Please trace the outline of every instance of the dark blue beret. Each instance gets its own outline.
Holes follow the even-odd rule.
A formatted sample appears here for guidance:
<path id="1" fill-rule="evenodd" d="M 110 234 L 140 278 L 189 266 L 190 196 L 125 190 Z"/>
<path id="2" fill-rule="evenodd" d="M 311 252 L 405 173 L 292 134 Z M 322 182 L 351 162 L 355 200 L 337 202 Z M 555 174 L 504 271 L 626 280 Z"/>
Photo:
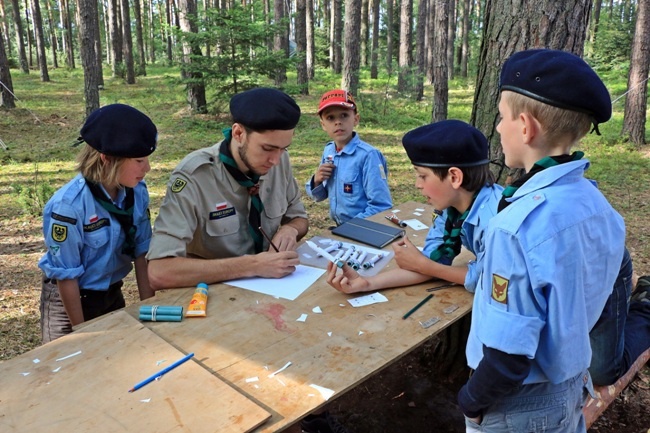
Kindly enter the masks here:
<path id="1" fill-rule="evenodd" d="M 300 118 L 300 108 L 292 98 L 284 92 L 271 88 L 257 88 L 237 94 L 230 99 L 230 110 L 234 123 L 239 123 L 255 131 L 278 130 L 290 130 L 295 128 Z"/>
<path id="2" fill-rule="evenodd" d="M 469 167 L 487 164 L 489 160 L 488 142 L 485 136 L 476 128 L 460 120 L 446 120 L 422 126 L 410 131 L 401 140 L 412 165 L 430 167 Z"/>
<path id="3" fill-rule="evenodd" d="M 157 128 L 149 117 L 133 107 L 122 104 L 111 104 L 100 108 L 92 112 L 88 117 L 80 132 L 79 140 L 83 141 L 101 153 L 110 156 L 130 158 L 141 158 L 149 155 L 156 149 L 157 137 Z"/>
<path id="4" fill-rule="evenodd" d="M 556 107 L 584 113 L 589 115 L 595 120 L 596 124 L 605 122 L 610 119 L 612 111 L 611 99 L 608 91 L 603 82 L 588 64 L 581 58 L 571 53 L 557 50 L 543 49 L 533 49 L 515 53 L 504 63 L 500 77 L 500 91 L 507 90 L 515 92 Z"/>

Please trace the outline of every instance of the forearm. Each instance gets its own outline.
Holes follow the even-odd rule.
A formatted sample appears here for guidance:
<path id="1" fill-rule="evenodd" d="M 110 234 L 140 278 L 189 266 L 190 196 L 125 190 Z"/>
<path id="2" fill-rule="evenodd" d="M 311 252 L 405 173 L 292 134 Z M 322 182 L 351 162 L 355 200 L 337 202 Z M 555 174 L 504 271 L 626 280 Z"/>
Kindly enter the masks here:
<path id="1" fill-rule="evenodd" d="M 70 279 L 66 280 L 58 280 L 57 284 L 61 299 L 65 310 L 72 325 L 74 326 L 84 322 L 84 317 L 80 295 L 80 291 L 77 279 Z"/>
<path id="2" fill-rule="evenodd" d="M 136 280 L 139 292 L 140 300 L 143 300 L 154 296 L 154 292 L 150 285 L 148 276 L 147 263 L 146 259 L 144 254 L 134 259 L 135 272 Z"/>
<path id="3" fill-rule="evenodd" d="M 366 278 L 369 284 L 368 291 L 372 291 L 396 287 L 403 287 L 418 284 L 430 280 L 430 276 L 407 270 L 398 268 L 369 277 Z"/>
<path id="4" fill-rule="evenodd" d="M 305 218 L 296 217 L 283 224 L 280 228 L 284 226 L 288 226 L 294 228 L 297 232 L 296 241 L 298 241 L 307 234 L 309 226 L 308 224 L 308 220 Z"/>
<path id="5" fill-rule="evenodd" d="M 467 266 L 450 266 L 441 264 L 427 258 L 423 263 L 419 270 L 421 274 L 427 275 L 431 278 L 436 278 L 462 285 L 464 285 L 467 273 Z"/>

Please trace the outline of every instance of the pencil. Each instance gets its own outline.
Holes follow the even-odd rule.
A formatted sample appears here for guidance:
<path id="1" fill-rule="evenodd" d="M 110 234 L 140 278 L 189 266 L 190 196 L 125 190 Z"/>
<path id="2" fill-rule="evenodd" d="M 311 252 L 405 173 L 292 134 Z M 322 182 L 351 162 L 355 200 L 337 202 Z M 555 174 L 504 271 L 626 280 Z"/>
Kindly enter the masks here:
<path id="1" fill-rule="evenodd" d="M 421 301 L 414 307 L 406 313 L 403 317 L 403 319 L 406 319 L 413 313 L 417 310 L 434 296 L 433 294 L 429 294 Z"/>
<path id="2" fill-rule="evenodd" d="M 189 353 L 189 354 L 167 367 L 144 380 L 140 382 L 128 391 L 130 393 L 135 391 L 141 388 L 147 384 L 161 377 L 166 373 L 187 361 L 194 356 L 194 353 Z"/>
<path id="3" fill-rule="evenodd" d="M 279 252 L 279 250 L 272 241 L 266 233 L 262 228 L 260 225 L 259 229 L 260 231 L 267 240 L 273 249 L 277 252 Z"/>

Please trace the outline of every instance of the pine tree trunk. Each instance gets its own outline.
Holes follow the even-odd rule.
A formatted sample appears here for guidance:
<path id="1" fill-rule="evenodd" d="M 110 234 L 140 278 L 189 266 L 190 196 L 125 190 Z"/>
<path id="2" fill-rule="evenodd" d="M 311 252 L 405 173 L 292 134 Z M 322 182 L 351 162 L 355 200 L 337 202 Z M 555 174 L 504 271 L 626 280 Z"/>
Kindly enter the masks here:
<path id="1" fill-rule="evenodd" d="M 129 4 L 129 0 L 121 0 L 122 35 L 122 50 L 124 59 L 125 73 L 125 80 L 127 84 L 135 84 L 135 75 L 132 38 L 130 13 Z"/>
<path id="2" fill-rule="evenodd" d="M 51 5 L 50 4 L 50 0 L 45 0 L 45 4 L 47 9 L 48 17 L 48 28 L 50 36 L 52 53 L 53 62 L 53 66 L 55 69 L 58 68 L 58 63 L 57 52 L 59 45 L 56 33 L 54 29 L 54 23 Z"/>
<path id="3" fill-rule="evenodd" d="M 46 82 L 50 81 L 47 64 L 47 59 L 45 45 L 45 40 L 39 0 L 32 0 L 31 5 L 33 17 L 33 22 L 36 39 L 37 54 L 40 73 L 41 81 Z"/>
<path id="4" fill-rule="evenodd" d="M 99 69 L 97 63 L 97 56 L 95 52 L 95 42 L 99 35 L 95 34 L 97 26 L 96 22 L 98 18 L 97 11 L 97 2 L 94 0 L 77 0 L 77 4 L 79 17 L 79 37 L 81 41 L 81 48 L 80 50 L 82 65 L 84 72 L 84 88 L 85 106 L 86 117 L 100 106 L 99 91 Z"/>
<path id="5" fill-rule="evenodd" d="M 413 5 L 412 0 L 401 0 L 400 9 L 399 42 L 398 62 L 399 68 L 397 88 L 398 92 L 403 93 L 411 90 L 410 82 L 412 61 L 411 57 L 412 45 L 412 25 Z"/>
<path id="6" fill-rule="evenodd" d="M 2 26 L 0 26 L 0 103 L 0 107 L 8 109 L 15 108 L 15 99 L 13 95 L 13 88 L 10 70 L 4 42 L 5 40 Z"/>
<path id="7" fill-rule="evenodd" d="M 426 72 L 426 46 L 425 41 L 426 33 L 427 17 L 429 14 L 429 0 L 419 0 L 418 5 L 418 11 L 416 33 L 416 59 L 415 59 L 417 74 L 415 82 L 414 96 L 416 101 L 420 101 L 423 99 L 424 91 L 424 79 Z"/>
<path id="8" fill-rule="evenodd" d="M 6 52 L 11 53 L 11 41 L 8 21 L 8 17 L 6 13 L 5 6 L 5 0 L 0 0 L 0 10 L 1 24 L 2 28 L 0 30 L 3 34 L 5 39 L 4 40 L 5 48 Z"/>
<path id="9" fill-rule="evenodd" d="M 198 32 L 196 21 L 197 8 L 195 0 L 179 0 L 179 23 L 181 30 L 185 33 L 182 39 L 183 55 L 183 63 L 181 71 L 181 75 L 184 80 L 188 80 L 187 87 L 187 95 L 191 110 L 195 113 L 207 113 L 207 106 L 205 88 L 202 79 L 202 73 L 195 70 L 191 56 L 194 55 L 201 56 L 201 50 L 198 43 L 188 40 L 187 36 L 193 36 Z"/>
<path id="10" fill-rule="evenodd" d="M 146 76 L 146 68 L 145 51 L 143 33 L 143 24 L 142 13 L 141 9 L 140 0 L 133 0 L 136 35 L 136 44 L 137 54 L 136 58 L 137 60 L 136 75 L 141 76 Z"/>
<path id="11" fill-rule="evenodd" d="M 23 36 L 23 30 L 22 19 L 20 15 L 20 6 L 18 0 L 11 0 L 12 6 L 12 10 L 14 18 L 14 22 L 16 39 L 18 50 L 19 61 L 21 73 L 29 74 L 29 66 L 27 58 L 25 44 Z"/>
<path id="12" fill-rule="evenodd" d="M 314 30 L 315 32 L 314 19 L 314 5 L 313 0 L 306 0 L 306 61 L 307 75 L 308 79 L 314 79 L 315 75 L 315 68 L 316 58 L 315 43 Z"/>
<path id="13" fill-rule="evenodd" d="M 371 79 L 378 79 L 378 52 L 380 35 L 379 34 L 380 4 L 380 0 L 372 0 L 372 41 L 371 64 L 371 68 L 370 73 Z"/>
<path id="14" fill-rule="evenodd" d="M 588 22 L 592 4 L 591 0 L 545 0 L 534 2 L 522 0 L 487 0 L 485 7 L 481 50 L 479 58 L 476 85 L 471 118 L 471 123 L 485 134 L 491 144 L 490 149 L 491 159 L 502 159 L 502 152 L 499 137 L 495 130 L 498 119 L 498 79 L 501 68 L 506 59 L 516 51 L 538 47 L 560 49 L 582 55 Z"/>
<path id="15" fill-rule="evenodd" d="M 449 4 L 448 0 L 434 0 L 435 10 L 435 26 L 434 49 L 433 82 L 434 90 L 432 116 L 432 122 L 436 122 L 447 119 L 448 101 L 448 78 L 449 74 L 448 70 L 447 59 L 448 52 L 447 47 L 448 38 L 447 34 L 448 30 L 448 14 Z"/>
<path id="16" fill-rule="evenodd" d="M 298 56 L 297 67 L 297 83 L 300 90 L 300 94 L 307 95 L 309 94 L 309 83 L 307 59 L 307 24 L 306 3 L 311 2 L 311 0 L 296 0 L 295 39 L 296 37 L 296 55 Z"/>
<path id="17" fill-rule="evenodd" d="M 632 47 L 628 86 L 629 92 L 626 98 L 624 115 L 623 132 L 637 147 L 646 144 L 645 137 L 646 114 L 647 106 L 648 79 L 650 67 L 650 0 L 638 0 L 637 16 Z"/>
<path id="18" fill-rule="evenodd" d="M 394 0 L 386 0 L 386 27 L 387 31 L 386 44 L 386 66 L 389 76 L 392 72 L 393 53 L 394 47 L 394 24 L 393 20 L 394 12 Z"/>
<path id="19" fill-rule="evenodd" d="M 343 71 L 341 85 L 342 88 L 349 91 L 353 95 L 357 95 L 359 84 L 359 70 L 361 57 L 359 39 L 361 37 L 360 30 L 361 18 L 362 0 L 345 0 L 345 21 L 344 36 L 345 50 L 344 48 Z"/>
<path id="20" fill-rule="evenodd" d="M 342 0 L 331 0 L 332 2 L 331 24 L 330 35 L 330 64 L 332 69 L 335 73 L 340 74 L 342 70 L 342 36 L 343 30 L 342 7 Z"/>
<path id="21" fill-rule="evenodd" d="M 455 75 L 454 58 L 454 47 L 456 35 L 456 0 L 448 0 L 448 12 L 447 53 L 447 58 L 448 78 L 453 79 Z"/>
<path id="22" fill-rule="evenodd" d="M 120 2 L 117 0 L 108 0 L 108 13 L 109 35 L 110 43 L 109 45 L 113 61 L 112 66 L 112 73 L 113 77 L 124 77 L 122 44 L 122 34 L 119 28 L 118 21 L 119 23 L 121 15 L 120 8 Z"/>
<path id="23" fill-rule="evenodd" d="M 363 68 L 368 65 L 368 45 L 367 45 L 369 38 L 369 0 L 361 0 L 360 31 L 361 38 L 360 39 L 360 64 Z"/>
<path id="24" fill-rule="evenodd" d="M 73 69 L 75 68 L 75 63 L 74 50 L 72 34 L 72 27 L 70 17 L 70 12 L 68 0 L 58 0 L 61 2 L 59 4 L 61 16 L 61 24 L 64 33 L 63 38 L 64 43 L 65 47 L 66 57 L 66 64 L 68 68 Z"/>
<path id="25" fill-rule="evenodd" d="M 288 57 L 288 26 L 282 23 L 282 29 L 275 34 L 274 41 L 274 51 L 282 53 Z M 279 26 L 285 18 L 284 0 L 274 0 L 274 23 Z M 281 66 L 276 69 L 274 78 L 275 86 L 281 88 L 283 87 L 287 80 L 286 71 L 286 67 Z M 285 25 L 287 28 L 285 31 Z"/>
<path id="26" fill-rule="evenodd" d="M 464 78 L 468 78 L 468 68 L 469 46 L 470 19 L 470 0 L 461 0 L 463 4 L 462 35 L 461 45 L 460 52 L 460 76 Z"/>

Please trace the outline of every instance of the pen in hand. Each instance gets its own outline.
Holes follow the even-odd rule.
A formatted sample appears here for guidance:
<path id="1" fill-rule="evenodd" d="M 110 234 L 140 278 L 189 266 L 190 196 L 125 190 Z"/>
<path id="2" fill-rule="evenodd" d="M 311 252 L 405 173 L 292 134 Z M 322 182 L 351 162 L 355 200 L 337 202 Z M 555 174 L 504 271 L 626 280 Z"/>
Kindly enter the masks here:
<path id="1" fill-rule="evenodd" d="M 262 234 L 267 240 L 272 248 L 277 252 L 279 252 L 279 250 L 266 233 L 262 228 L 260 225 L 259 229 Z"/>
<path id="2" fill-rule="evenodd" d="M 171 370 L 192 358 L 194 355 L 194 353 L 189 353 L 189 354 L 167 367 L 144 380 L 140 382 L 133 387 L 127 392 L 131 393 L 141 388 L 151 382 L 158 379 Z"/>

